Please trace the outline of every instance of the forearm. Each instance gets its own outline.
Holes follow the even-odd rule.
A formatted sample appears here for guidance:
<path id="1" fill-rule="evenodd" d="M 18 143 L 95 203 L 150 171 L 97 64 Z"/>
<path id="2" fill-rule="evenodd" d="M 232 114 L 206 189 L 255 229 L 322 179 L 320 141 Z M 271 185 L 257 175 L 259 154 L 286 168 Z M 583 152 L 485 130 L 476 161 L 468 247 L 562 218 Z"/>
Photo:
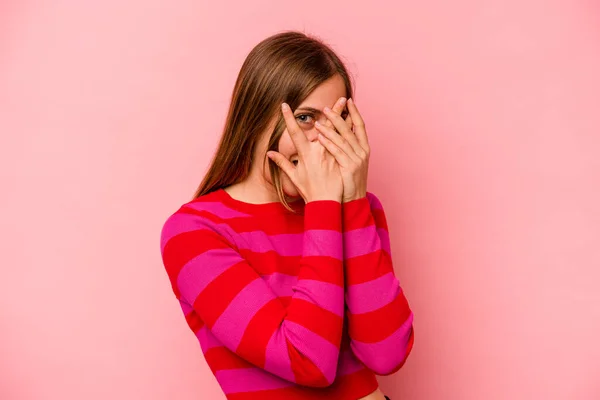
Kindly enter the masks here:
<path id="1" fill-rule="evenodd" d="M 344 261 L 346 285 L 346 298 L 349 333 L 351 340 L 351 346 L 356 356 L 368 367 L 379 374 L 387 374 L 396 371 L 407 357 L 412 345 L 412 313 L 394 271 L 392 262 L 387 224 L 383 210 L 377 198 L 372 195 L 346 204 L 343 209 Z"/>

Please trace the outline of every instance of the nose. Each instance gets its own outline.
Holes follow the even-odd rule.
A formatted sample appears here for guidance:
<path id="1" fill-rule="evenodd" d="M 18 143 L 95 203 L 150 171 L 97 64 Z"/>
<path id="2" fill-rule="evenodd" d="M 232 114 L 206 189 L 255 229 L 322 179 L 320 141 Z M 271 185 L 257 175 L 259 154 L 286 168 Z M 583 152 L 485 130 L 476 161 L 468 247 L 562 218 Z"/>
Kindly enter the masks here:
<path id="1" fill-rule="evenodd" d="M 306 136 L 309 141 L 312 142 L 317 140 L 318 133 L 319 133 L 316 128 L 314 128 L 314 127 L 310 129 L 305 131 Z"/>

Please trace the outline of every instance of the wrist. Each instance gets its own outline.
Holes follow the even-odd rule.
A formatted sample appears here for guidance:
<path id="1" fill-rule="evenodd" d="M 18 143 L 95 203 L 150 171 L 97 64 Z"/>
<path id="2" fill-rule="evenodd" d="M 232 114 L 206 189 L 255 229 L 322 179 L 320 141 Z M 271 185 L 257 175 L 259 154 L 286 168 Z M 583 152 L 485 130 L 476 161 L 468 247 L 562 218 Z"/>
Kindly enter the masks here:
<path id="1" fill-rule="evenodd" d="M 329 201 L 333 202 L 342 203 L 342 201 L 340 198 L 322 197 L 314 197 L 316 198 L 307 199 L 305 203 L 306 204 L 317 202 Z"/>
<path id="2" fill-rule="evenodd" d="M 343 198 L 343 203 L 346 203 L 362 199 L 366 197 L 366 193 L 364 194 L 359 194 Z"/>
<path id="3" fill-rule="evenodd" d="M 334 201 L 340 203 L 342 202 L 342 196 L 337 196 L 329 194 L 324 194 L 320 195 L 314 195 L 310 197 L 307 197 L 306 202 L 307 204 L 311 202 L 322 201 Z"/>

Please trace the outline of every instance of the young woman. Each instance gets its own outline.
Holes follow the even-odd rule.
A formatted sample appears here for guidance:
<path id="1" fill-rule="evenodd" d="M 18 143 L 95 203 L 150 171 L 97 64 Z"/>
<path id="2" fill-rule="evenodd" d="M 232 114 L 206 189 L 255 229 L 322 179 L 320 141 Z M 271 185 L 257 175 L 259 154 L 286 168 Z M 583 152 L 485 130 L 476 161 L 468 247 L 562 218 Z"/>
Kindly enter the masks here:
<path id="1" fill-rule="evenodd" d="M 228 400 L 299 400 L 304 399 L 385 400 L 375 376 L 395 373 L 404 363 L 413 345 L 412 313 L 394 274 L 385 215 L 378 197 L 366 191 L 369 148 L 364 122 L 352 98 L 352 86 L 345 66 L 329 47 L 318 40 L 294 31 L 270 36 L 255 47 L 244 62 L 235 85 L 222 139 L 210 168 L 193 199 L 168 218 L 162 230 L 161 247 L 163 261 L 189 327 L 198 338 L 206 360 Z"/>

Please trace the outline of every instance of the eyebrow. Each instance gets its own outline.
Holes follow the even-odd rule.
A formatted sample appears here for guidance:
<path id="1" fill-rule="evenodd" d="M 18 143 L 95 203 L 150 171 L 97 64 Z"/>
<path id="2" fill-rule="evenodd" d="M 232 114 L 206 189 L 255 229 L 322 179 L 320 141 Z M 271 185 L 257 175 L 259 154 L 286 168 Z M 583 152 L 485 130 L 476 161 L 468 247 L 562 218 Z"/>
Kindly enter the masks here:
<path id="1" fill-rule="evenodd" d="M 322 111 L 312 107 L 308 107 L 304 106 L 306 107 L 300 107 L 295 110 L 296 111 L 307 111 L 311 112 L 315 114 L 321 114 L 322 112 Z"/>

